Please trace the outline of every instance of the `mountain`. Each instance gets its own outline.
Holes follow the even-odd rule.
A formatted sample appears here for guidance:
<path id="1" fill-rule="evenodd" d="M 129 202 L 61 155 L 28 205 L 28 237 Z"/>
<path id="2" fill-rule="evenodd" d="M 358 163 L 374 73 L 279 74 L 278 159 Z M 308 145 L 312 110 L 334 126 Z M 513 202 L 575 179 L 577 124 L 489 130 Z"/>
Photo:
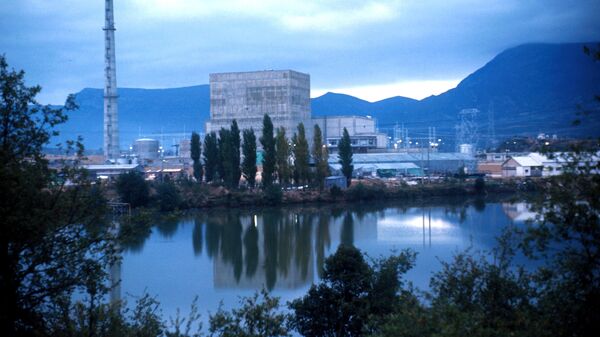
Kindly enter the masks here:
<path id="1" fill-rule="evenodd" d="M 482 143 L 486 141 L 489 122 L 492 116 L 497 138 L 519 135 L 556 134 L 560 136 L 600 136 L 600 106 L 598 101 L 594 101 L 594 95 L 600 94 L 600 62 L 595 62 L 583 53 L 583 44 L 528 44 L 515 47 L 502 52 L 482 67 L 462 80 L 457 87 L 439 95 L 426 98 L 420 101 L 398 96 L 375 102 L 364 101 L 355 97 L 332 92 L 311 100 L 313 116 L 354 115 L 370 115 L 376 118 L 381 131 L 390 131 L 398 123 L 409 129 L 409 137 L 425 137 L 429 126 L 435 126 L 439 137 L 453 141 L 455 134 L 455 126 L 459 121 L 458 111 L 467 108 L 478 108 L 479 112 L 475 119 Z M 200 85 L 191 87 L 167 89 L 119 89 L 119 124 L 122 146 L 129 144 L 140 135 L 188 131 L 203 131 L 205 122 L 209 117 L 209 85 Z M 84 134 L 87 149 L 96 149 L 102 146 L 102 89 L 84 89 L 76 95 L 80 110 L 71 113 L 69 122 L 62 127 L 62 138 L 72 139 L 78 134 Z M 571 122 L 577 118 L 581 118 L 582 124 L 574 128 Z M 599 43 L 585 43 L 596 47 Z M 592 111 L 587 116 L 583 111 Z"/>
<path id="2" fill-rule="evenodd" d="M 121 146 L 125 148 L 141 135 L 158 135 L 162 133 L 174 133 L 200 131 L 204 130 L 204 123 L 209 117 L 209 85 L 199 85 L 190 87 L 162 89 L 149 89 L 119 88 L 119 118 L 120 140 Z M 103 131 L 103 89 L 86 88 L 76 94 L 76 99 L 79 109 L 69 113 L 69 121 L 60 127 L 61 137 L 57 140 L 74 139 L 79 135 L 83 135 L 86 149 L 96 150 L 102 147 Z"/>

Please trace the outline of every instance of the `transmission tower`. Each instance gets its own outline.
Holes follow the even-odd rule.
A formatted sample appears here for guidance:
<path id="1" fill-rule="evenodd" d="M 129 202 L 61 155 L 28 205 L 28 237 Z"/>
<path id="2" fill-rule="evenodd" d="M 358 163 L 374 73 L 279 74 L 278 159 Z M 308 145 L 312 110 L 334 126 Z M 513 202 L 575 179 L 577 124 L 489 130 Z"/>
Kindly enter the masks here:
<path id="1" fill-rule="evenodd" d="M 494 149 L 496 146 L 495 124 L 494 109 L 494 103 L 492 100 L 488 108 L 488 135 L 487 148 L 490 149 Z"/>
<path id="2" fill-rule="evenodd" d="M 479 112 L 479 110 L 475 108 L 469 109 L 464 109 L 459 112 L 459 117 L 460 121 L 456 128 L 456 143 L 457 151 L 461 150 L 460 149 L 461 145 L 466 144 L 470 145 L 472 148 L 472 150 L 475 150 L 478 140 L 478 132 L 477 128 L 476 117 Z"/>

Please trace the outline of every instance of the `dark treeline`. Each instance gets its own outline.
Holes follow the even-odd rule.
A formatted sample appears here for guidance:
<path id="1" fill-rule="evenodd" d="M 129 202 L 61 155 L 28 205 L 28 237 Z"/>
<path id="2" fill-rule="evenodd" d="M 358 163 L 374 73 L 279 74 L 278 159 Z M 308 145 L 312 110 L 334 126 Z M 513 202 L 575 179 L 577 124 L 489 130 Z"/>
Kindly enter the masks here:
<path id="1" fill-rule="evenodd" d="M 324 185 L 324 180 L 329 174 L 328 153 L 319 125 L 314 125 L 314 137 L 312 147 L 308 144 L 304 123 L 300 123 L 289 140 L 286 134 L 287 130 L 283 126 L 275 129 L 269 116 L 265 115 L 263 119 L 262 134 L 259 138 L 262 156 L 260 164 L 262 168 L 261 179 L 263 189 L 271 188 L 275 183 L 282 187 L 290 186 L 292 182 L 296 185 L 308 185 L 322 189 Z M 203 148 L 197 134 L 192 134 L 192 149 L 191 156 L 194 163 L 194 180 L 200 183 L 222 184 L 230 189 L 237 189 L 240 185 L 240 176 L 244 176 L 244 186 L 254 188 L 256 179 L 257 167 L 256 157 L 257 143 L 253 129 L 243 130 L 243 143 L 236 120 L 233 121 L 229 129 L 223 128 L 218 132 L 211 132 L 205 136 Z M 352 157 L 349 134 L 345 131 L 344 135 L 348 148 L 344 161 L 340 163 L 345 167 L 351 165 Z M 203 164 L 199 158 L 203 152 Z M 315 164 L 311 168 L 311 156 Z M 347 175 L 351 179 L 351 169 Z"/>

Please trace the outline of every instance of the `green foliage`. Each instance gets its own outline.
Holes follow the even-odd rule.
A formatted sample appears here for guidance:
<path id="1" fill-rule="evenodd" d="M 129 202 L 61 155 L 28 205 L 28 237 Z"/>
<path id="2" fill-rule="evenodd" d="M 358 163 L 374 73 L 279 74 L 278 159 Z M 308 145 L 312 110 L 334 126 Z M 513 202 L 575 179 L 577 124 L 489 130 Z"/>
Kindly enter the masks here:
<path id="1" fill-rule="evenodd" d="M 475 193 L 480 194 L 486 193 L 485 192 L 485 179 L 482 177 L 477 177 L 475 181 L 474 186 Z"/>
<path id="2" fill-rule="evenodd" d="M 283 193 L 280 186 L 276 184 L 271 184 L 271 185 L 264 189 L 264 199 L 266 204 L 269 205 L 279 205 L 281 202 L 283 197 Z"/>
<path id="3" fill-rule="evenodd" d="M 340 245 L 334 255 L 326 259 L 323 275 L 322 282 L 311 287 L 307 295 L 290 303 L 290 308 L 294 311 L 294 315 L 290 318 L 290 325 L 303 335 L 308 336 L 361 336 L 377 328 L 377 324 L 371 324 L 384 318 L 391 310 L 398 301 L 397 293 L 400 289 L 402 283 L 398 278 L 414 265 L 415 254 L 409 251 L 404 251 L 398 255 L 377 261 L 374 266 L 370 266 L 365 260 L 361 252 L 352 246 Z"/>
<path id="4" fill-rule="evenodd" d="M 297 185 L 303 185 L 308 183 L 310 178 L 309 159 L 309 148 L 305 133 L 304 123 L 299 123 L 297 127 L 297 133 L 294 134 L 292 138 L 292 144 L 293 146 L 292 151 L 294 159 L 294 177 Z"/>
<path id="5" fill-rule="evenodd" d="M 218 177 L 223 181 L 226 186 L 230 186 L 231 182 L 232 182 L 233 172 L 232 162 L 230 160 L 232 155 L 231 138 L 231 133 L 229 129 L 221 128 L 219 132 L 218 147 L 219 159 L 217 167 Z"/>
<path id="6" fill-rule="evenodd" d="M 540 214 L 536 221 L 528 224 L 524 230 L 517 230 L 522 240 L 520 244 L 526 256 L 545 262 L 535 275 L 539 291 L 539 308 L 546 329 L 556 335 L 584 335 L 588 332 L 600 329 L 600 314 L 597 309 L 600 305 L 600 173 L 600 164 L 597 157 L 598 149 L 585 149 L 575 146 L 572 151 L 561 155 L 567 164 L 563 174 L 551 178 L 543 189 L 544 197 L 534 204 L 533 210 Z"/>
<path id="7" fill-rule="evenodd" d="M 278 180 L 280 185 L 285 186 L 289 185 L 290 181 L 290 170 L 291 172 L 289 161 L 291 153 L 290 150 L 289 142 L 286 136 L 286 132 L 284 127 L 277 128 L 276 143 L 276 163 Z"/>
<path id="8" fill-rule="evenodd" d="M 231 178 L 230 187 L 238 188 L 241 175 L 240 161 L 241 159 L 240 150 L 241 144 L 240 131 L 236 120 L 234 119 L 232 122 L 230 129 L 231 131 L 230 135 L 231 149 L 231 157 L 230 155 L 232 173 Z"/>
<path id="9" fill-rule="evenodd" d="M 173 211 L 179 208 L 182 203 L 182 199 L 178 189 L 173 182 L 165 182 L 159 184 L 156 188 L 156 201 L 160 210 L 163 211 Z"/>
<path id="10" fill-rule="evenodd" d="M 366 185 L 362 183 L 358 183 L 347 190 L 346 194 L 348 200 L 355 201 L 363 201 L 376 200 L 381 199 L 385 197 L 386 193 L 385 187 L 381 185 Z"/>
<path id="11" fill-rule="evenodd" d="M 263 126 L 262 135 L 260 139 L 263 149 L 262 175 L 262 184 L 264 189 L 272 185 L 274 178 L 273 176 L 275 172 L 276 160 L 275 140 L 273 133 L 273 125 L 271 120 L 269 116 L 265 113 L 263 120 Z"/>
<path id="12" fill-rule="evenodd" d="M 328 154 L 327 146 L 323 143 L 322 134 L 320 127 L 316 123 L 314 126 L 314 131 L 313 144 L 312 155 L 315 162 L 315 179 L 318 186 L 321 191 L 324 186 L 325 178 L 329 175 Z"/>
<path id="13" fill-rule="evenodd" d="M 442 262 L 442 270 L 434 275 L 431 280 L 432 298 L 431 316 L 439 336 L 449 336 L 466 335 L 485 336 L 528 335 L 535 320 L 532 302 L 530 283 L 530 276 L 523 269 L 515 268 L 511 265 L 512 253 L 510 247 L 500 247 L 500 252 L 490 257 L 484 256 L 478 257 L 468 251 L 456 255 L 451 263 Z"/>
<path id="14" fill-rule="evenodd" d="M 221 306 L 216 313 L 209 318 L 210 328 L 209 327 L 210 336 L 234 337 L 291 336 L 285 324 L 286 320 L 286 315 L 281 312 L 278 298 L 271 297 L 266 290 L 262 290 L 260 294 L 256 293 L 253 297 L 246 297 L 239 300 L 240 308 L 229 311 L 224 311 Z"/>
<path id="15" fill-rule="evenodd" d="M 341 168 L 342 174 L 346 177 L 347 181 L 347 186 L 350 186 L 352 177 L 352 173 L 354 169 L 352 162 L 353 162 L 352 155 L 352 149 L 350 137 L 348 132 L 346 128 L 344 128 L 343 135 L 339 142 L 338 147 L 339 162 L 342 166 Z"/>
<path id="16" fill-rule="evenodd" d="M 250 187 L 255 187 L 256 174 L 257 170 L 256 161 L 256 138 L 252 128 L 243 131 L 243 145 L 242 150 L 243 154 L 242 171 L 244 177 Z"/>
<path id="17" fill-rule="evenodd" d="M 149 194 L 149 188 L 141 173 L 132 171 L 130 172 L 119 175 L 116 181 L 116 185 L 117 191 L 122 201 L 122 202 L 129 203 L 134 208 L 147 205 L 150 199 Z"/>
<path id="18" fill-rule="evenodd" d="M 219 151 L 217 141 L 217 136 L 215 132 L 211 132 L 205 136 L 204 143 L 204 152 L 205 176 L 206 182 L 213 182 L 216 178 L 217 170 L 219 163 Z"/>
<path id="19" fill-rule="evenodd" d="M 193 161 L 193 175 L 197 182 L 202 182 L 203 171 L 202 164 L 200 160 L 201 155 L 202 151 L 200 142 L 200 138 L 199 133 L 193 132 L 191 138 L 191 158 Z"/>
<path id="20" fill-rule="evenodd" d="M 114 248 L 109 226 L 104 223 L 106 208 L 105 201 L 98 189 L 91 186 L 86 180 L 86 172 L 77 168 L 82 157 L 83 147 L 80 142 L 67 142 L 65 152 L 69 154 L 76 153 L 77 159 L 74 163 L 64 162 L 60 172 L 50 169 L 41 150 L 57 132 L 53 128 L 67 120 L 66 111 L 76 108 L 71 95 L 62 109 L 39 105 L 34 97 L 42 90 L 39 86 L 27 87 L 24 82 L 24 71 L 9 70 L 5 57 L 0 55 L 0 181 L 0 186 L 3 196 L 0 200 L 0 216 L 2 220 L 0 240 L 0 296 L 2 303 L 0 310 L 0 322 L 4 335 L 49 335 L 61 306 L 68 300 L 75 289 L 97 288 L 98 284 L 87 280 L 103 280 L 105 267 L 114 259 Z M 61 180 L 54 180 L 55 176 L 61 176 Z"/>

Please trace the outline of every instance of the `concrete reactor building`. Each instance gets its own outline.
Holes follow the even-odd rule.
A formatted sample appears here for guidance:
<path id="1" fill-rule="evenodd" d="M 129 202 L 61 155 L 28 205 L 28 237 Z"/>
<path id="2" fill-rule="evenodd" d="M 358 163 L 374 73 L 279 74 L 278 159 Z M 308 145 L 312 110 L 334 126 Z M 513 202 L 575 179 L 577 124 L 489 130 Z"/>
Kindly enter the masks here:
<path id="1" fill-rule="evenodd" d="M 304 123 L 309 138 L 312 129 L 311 120 L 310 89 L 310 75 L 290 70 L 269 70 L 267 71 L 239 72 L 210 74 L 210 119 L 206 124 L 206 132 L 218 132 L 222 127 L 229 128 L 233 120 L 236 120 L 241 130 L 253 128 L 258 140 L 262 133 L 262 124 L 264 115 L 269 114 L 275 128 L 284 127 L 289 138 L 296 130 L 297 126 L 300 122 Z"/>

